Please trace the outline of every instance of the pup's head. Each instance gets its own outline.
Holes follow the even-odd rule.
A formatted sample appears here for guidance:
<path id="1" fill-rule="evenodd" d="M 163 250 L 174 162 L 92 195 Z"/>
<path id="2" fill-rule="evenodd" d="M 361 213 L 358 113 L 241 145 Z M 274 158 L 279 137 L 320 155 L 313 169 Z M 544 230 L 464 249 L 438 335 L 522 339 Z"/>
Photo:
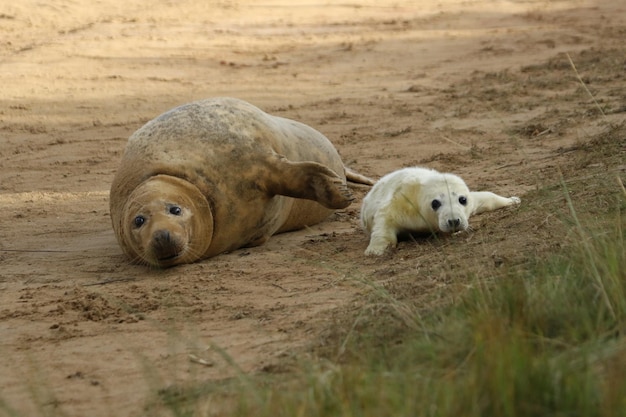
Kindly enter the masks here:
<path id="1" fill-rule="evenodd" d="M 458 176 L 451 174 L 443 174 L 432 179 L 426 186 L 423 186 L 423 190 L 427 190 L 421 203 L 422 213 L 427 219 L 429 224 L 436 225 L 441 232 L 450 233 L 467 229 L 469 225 L 468 220 L 472 211 L 472 203 L 469 189 L 463 180 Z"/>
<path id="2" fill-rule="evenodd" d="M 120 229 L 124 248 L 134 261 L 162 268 L 196 261 L 202 257 L 209 247 L 213 232 L 213 217 L 207 200 L 193 184 L 180 178 L 166 175 L 156 175 L 143 182 L 132 192 L 125 205 L 121 221 L 123 222 Z"/>

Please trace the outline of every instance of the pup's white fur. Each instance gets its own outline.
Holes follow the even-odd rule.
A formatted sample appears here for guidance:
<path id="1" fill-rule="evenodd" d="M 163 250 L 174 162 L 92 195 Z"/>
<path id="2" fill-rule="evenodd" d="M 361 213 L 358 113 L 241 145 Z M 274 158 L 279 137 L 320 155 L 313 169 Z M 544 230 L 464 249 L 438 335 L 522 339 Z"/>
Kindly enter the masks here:
<path id="1" fill-rule="evenodd" d="M 471 192 L 463 180 L 456 175 L 418 167 L 399 169 L 384 176 L 376 183 L 363 200 L 361 211 L 361 222 L 363 227 L 370 236 L 370 242 L 365 252 L 366 255 L 382 255 L 388 248 L 397 246 L 397 234 L 404 232 L 440 232 L 449 233 L 468 229 L 468 219 L 471 215 L 520 203 L 522 201 L 517 197 L 506 198 L 490 192 Z"/>

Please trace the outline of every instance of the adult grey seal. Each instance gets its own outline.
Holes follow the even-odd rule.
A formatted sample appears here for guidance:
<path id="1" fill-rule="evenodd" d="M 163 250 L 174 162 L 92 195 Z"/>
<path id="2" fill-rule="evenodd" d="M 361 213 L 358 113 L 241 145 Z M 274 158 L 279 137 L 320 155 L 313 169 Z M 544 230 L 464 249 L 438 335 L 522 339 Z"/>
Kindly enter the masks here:
<path id="1" fill-rule="evenodd" d="M 372 185 L 373 181 L 345 167 L 337 151 L 326 137 L 312 128 L 296 121 L 270 115 L 250 104 L 233 98 L 212 98 L 183 105 L 167 112 L 148 122 L 130 137 L 110 190 L 110 212 L 116 237 L 124 252 L 135 262 L 162 267 L 192 262 L 242 247 L 264 244 L 273 234 L 294 230 L 318 223 L 328 217 L 334 210 L 347 207 L 353 199 L 346 181 Z"/>

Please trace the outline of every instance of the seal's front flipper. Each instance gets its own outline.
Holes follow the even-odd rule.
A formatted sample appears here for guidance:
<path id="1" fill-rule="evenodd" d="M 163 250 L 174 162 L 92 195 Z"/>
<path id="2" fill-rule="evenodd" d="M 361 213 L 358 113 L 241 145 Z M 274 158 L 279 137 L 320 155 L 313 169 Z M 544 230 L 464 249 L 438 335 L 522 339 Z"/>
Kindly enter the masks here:
<path id="1" fill-rule="evenodd" d="M 332 170 L 316 162 L 292 162 L 283 157 L 279 157 L 268 165 L 270 172 L 270 179 L 265 186 L 266 190 L 273 195 L 282 195 L 295 198 L 313 200 L 330 209 L 340 209 L 349 206 L 354 199 L 345 180 Z"/>

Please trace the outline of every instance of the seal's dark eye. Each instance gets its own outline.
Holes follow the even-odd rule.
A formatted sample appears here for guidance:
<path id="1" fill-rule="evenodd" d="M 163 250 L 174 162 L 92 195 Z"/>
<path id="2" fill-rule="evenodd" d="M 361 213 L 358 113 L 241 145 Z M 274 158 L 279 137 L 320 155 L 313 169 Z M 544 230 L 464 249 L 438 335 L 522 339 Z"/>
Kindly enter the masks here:
<path id="1" fill-rule="evenodd" d="M 136 228 L 140 228 L 145 222 L 145 217 L 139 215 L 134 218 L 134 224 Z"/>
<path id="2" fill-rule="evenodd" d="M 169 213 L 176 216 L 180 216 L 182 214 L 182 210 L 180 207 L 176 206 L 171 206 L 169 210 Z"/>
<path id="3" fill-rule="evenodd" d="M 460 204 L 464 206 L 467 205 L 467 198 L 464 196 L 460 196 L 458 200 Z"/>
<path id="4" fill-rule="evenodd" d="M 436 199 L 432 201 L 431 205 L 432 209 L 436 211 L 440 206 L 441 208 L 441 202 L 438 200 Z"/>

